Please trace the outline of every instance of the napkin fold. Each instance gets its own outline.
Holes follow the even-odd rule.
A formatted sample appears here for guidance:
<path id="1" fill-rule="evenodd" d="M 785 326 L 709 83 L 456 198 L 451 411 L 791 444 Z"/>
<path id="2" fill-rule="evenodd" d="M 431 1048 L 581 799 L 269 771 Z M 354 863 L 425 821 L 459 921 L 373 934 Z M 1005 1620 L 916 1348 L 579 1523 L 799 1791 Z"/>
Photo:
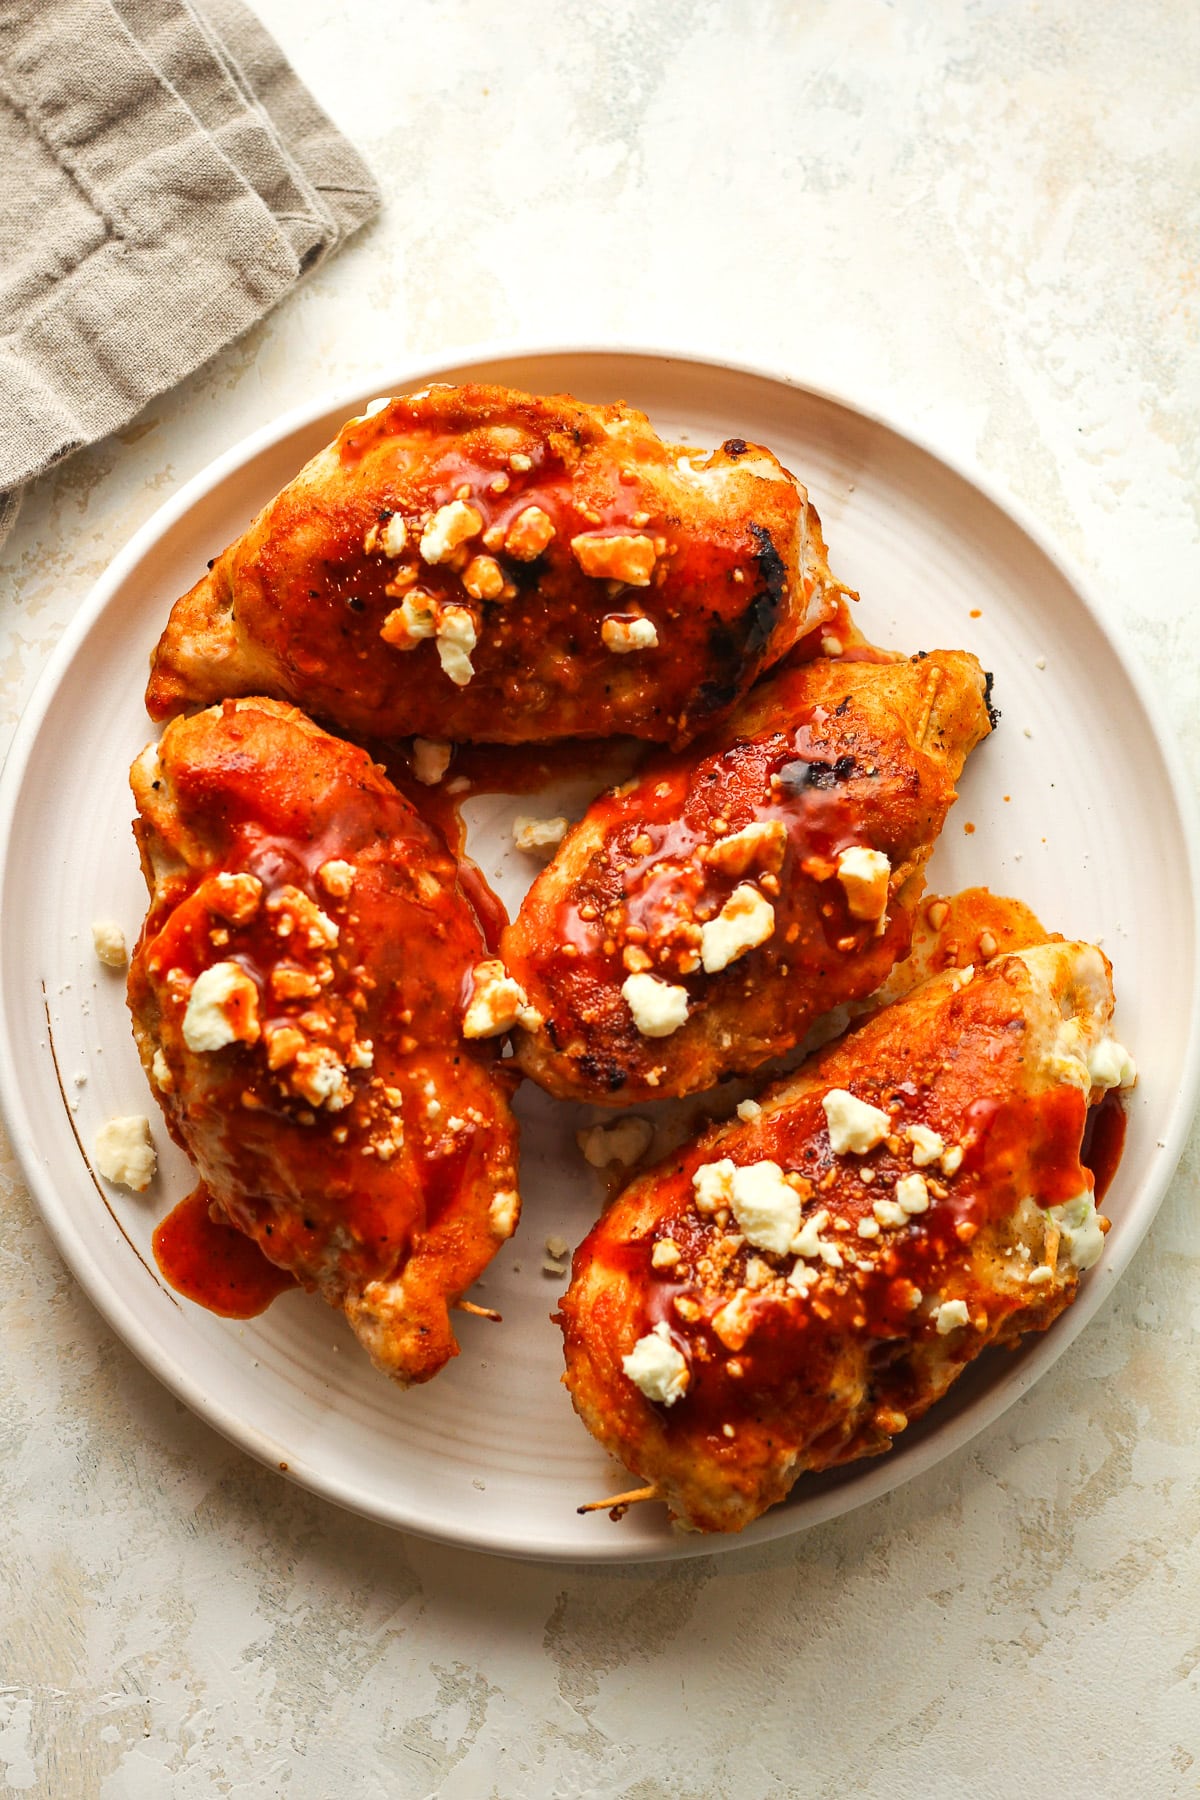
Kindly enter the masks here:
<path id="1" fill-rule="evenodd" d="M 379 193 L 369 170 L 304 88 L 273 39 L 240 0 L 6 0 L 0 8 L 0 415 L 0 542 L 15 519 L 20 487 L 68 454 L 125 425 L 152 398 L 175 384 L 250 326 L 378 209 Z"/>

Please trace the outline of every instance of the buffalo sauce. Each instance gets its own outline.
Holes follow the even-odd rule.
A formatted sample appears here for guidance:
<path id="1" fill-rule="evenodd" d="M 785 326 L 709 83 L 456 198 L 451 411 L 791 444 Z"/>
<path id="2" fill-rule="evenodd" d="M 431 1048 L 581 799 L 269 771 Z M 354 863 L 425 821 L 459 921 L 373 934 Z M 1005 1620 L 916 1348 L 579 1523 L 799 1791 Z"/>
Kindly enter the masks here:
<path id="1" fill-rule="evenodd" d="M 498 955 L 501 936 L 510 921 L 504 904 L 491 888 L 481 870 L 472 859 L 463 856 L 459 858 L 458 883 L 476 918 L 488 950 L 494 955 Z"/>
<path id="2" fill-rule="evenodd" d="M 1100 1103 L 1090 1109 L 1081 1155 L 1081 1162 L 1093 1175 L 1097 1205 L 1105 1196 L 1115 1175 L 1123 1153 L 1127 1126 L 1127 1118 L 1118 1089 L 1107 1091 Z"/>
<path id="3" fill-rule="evenodd" d="M 401 1028 L 413 1021 L 468 1066 L 497 1059 L 497 1048 L 459 1044 L 456 988 L 435 974 L 437 963 L 401 962 L 395 902 L 397 873 L 408 857 L 437 875 L 437 892 L 406 902 L 435 948 L 443 942 L 468 967 L 483 948 L 448 859 L 403 798 L 351 778 L 340 783 L 332 822 L 309 810 L 308 790 L 300 788 L 294 807 L 256 791 L 251 760 L 228 756 L 200 777 L 216 790 L 226 833 L 225 870 L 252 875 L 262 883 L 262 900 L 246 920 L 213 910 L 207 897 L 220 866 L 209 867 L 191 894 L 166 896 L 152 915 L 132 973 L 151 982 L 176 1015 L 179 989 L 217 961 L 233 961 L 257 983 L 262 1036 L 289 1023 L 315 1000 L 330 1021 L 324 1038 L 344 1061 L 353 1102 L 329 1114 L 286 1087 L 288 1064 L 271 1071 L 261 1050 L 212 1065 L 200 1090 L 199 1105 L 226 1116 L 230 1127 L 205 1145 L 215 1167 L 207 1170 L 225 1215 L 244 1229 L 210 1218 L 210 1197 L 203 1186 L 174 1209 L 155 1234 L 154 1251 L 166 1278 L 185 1296 L 227 1317 L 252 1317 L 292 1281 L 257 1246 L 304 1272 L 319 1268 L 331 1237 L 348 1281 L 386 1279 L 403 1262 L 415 1234 L 432 1229 L 451 1207 L 484 1140 L 469 1085 L 462 1089 L 464 1119 L 453 1132 L 425 1102 L 440 1064 Z M 301 923 L 282 936 L 273 921 L 272 902 L 288 885 L 337 916 L 339 936 L 316 952 Z M 260 1182 L 284 1133 L 303 1165 L 305 1197 L 264 1218 Z M 275 997 L 270 976 L 284 962 L 305 973 L 327 965 L 319 992 L 291 1003 Z M 318 877 L 322 864 L 358 857 L 358 874 L 349 895 L 331 894 Z M 350 1057 L 366 1039 L 374 1045 L 374 1062 Z M 172 1086 L 166 1108 L 184 1107 L 184 1097 Z M 402 1118 L 403 1142 L 392 1140 L 392 1124 Z M 371 972 L 357 965 L 366 950 Z"/>
<path id="4" fill-rule="evenodd" d="M 1080 1156 L 1088 1112 L 1087 1098 L 1080 1088 L 1064 1084 L 1038 1094 L 1009 1096 L 1002 1101 L 983 1098 L 966 1107 L 962 1140 L 964 1147 L 963 1174 L 977 1176 L 980 1190 L 1008 1197 L 1020 1189 L 1035 1196 L 1043 1207 L 1061 1205 L 1078 1195 L 1087 1184 Z"/>
<path id="5" fill-rule="evenodd" d="M 637 738 L 608 738 L 567 738 L 548 746 L 544 744 L 461 744 L 455 747 L 449 780 L 466 782 L 466 788 L 458 790 L 463 798 L 486 793 L 526 794 L 538 792 L 561 780 L 593 778 L 600 787 L 628 776 L 636 762 L 644 758 L 650 747 Z"/>
<path id="6" fill-rule="evenodd" d="M 403 401 L 403 434 L 395 457 L 407 496 L 405 510 L 435 511 L 464 496 L 483 521 L 476 541 L 487 554 L 505 554 L 509 528 L 533 504 L 551 521 L 554 559 L 578 537 L 634 534 L 654 540 L 656 564 L 651 586 L 623 585 L 610 610 L 618 617 L 641 613 L 644 598 L 674 621 L 682 620 L 681 597 L 694 591 L 704 594 L 715 620 L 729 612 L 730 654 L 742 654 L 738 633 L 753 635 L 756 598 L 770 586 L 778 556 L 768 534 L 752 523 L 737 531 L 680 532 L 678 519 L 663 513 L 660 496 L 642 490 L 635 461 L 620 469 L 616 450 L 611 464 L 581 468 L 576 451 L 530 429 L 521 452 L 526 467 L 514 468 L 510 452 L 484 432 L 427 424 Z M 505 567 L 510 584 L 504 597 L 489 606 L 489 638 L 495 643 L 545 635 L 546 619 L 519 602 L 542 581 L 542 553 L 528 562 L 507 552 Z M 336 442 L 342 468 L 352 471 L 395 435 L 398 422 L 393 407 L 346 427 Z M 449 565 L 422 566 L 422 584 L 461 602 L 462 589 Z M 581 620 L 578 634 L 567 621 L 564 646 L 570 656 L 603 656 Z M 358 548 L 356 523 L 345 538 L 346 567 L 352 567 Z M 668 468 L 667 447 L 660 444 L 655 473 Z M 571 579 L 583 579 L 572 562 Z M 690 621 L 698 632 L 703 620 Z"/>
<path id="7" fill-rule="evenodd" d="M 202 1182 L 158 1225 L 152 1240 L 156 1262 L 164 1277 L 178 1293 L 213 1312 L 226 1318 L 245 1319 L 261 1314 L 279 1293 L 298 1285 L 293 1275 L 270 1262 L 253 1239 L 231 1226 L 212 1217 L 210 1193 Z"/>
<path id="8" fill-rule="evenodd" d="M 406 487 L 424 510 L 434 511 L 465 495 L 483 520 L 484 549 L 492 532 L 502 541 L 520 514 L 533 504 L 545 513 L 554 529 L 552 543 L 564 546 L 580 535 L 636 534 L 656 540 L 657 569 L 650 596 L 669 578 L 673 587 L 697 588 L 718 600 L 741 587 L 750 591 L 736 599 L 736 612 L 743 612 L 755 588 L 743 580 L 747 563 L 758 563 L 757 585 L 768 585 L 767 563 L 779 560 L 769 536 L 751 523 L 744 531 L 678 533 L 678 521 L 657 509 L 657 497 L 643 492 L 635 461 L 620 471 L 616 464 L 591 470 L 581 481 L 576 455 L 568 457 L 533 428 L 522 450 L 527 467 L 515 470 L 510 456 L 485 434 L 421 425 L 409 407 L 406 411 L 402 444 L 398 452 Z M 341 466 L 352 470 L 396 432 L 390 408 L 344 429 L 336 445 Z M 510 571 L 517 588 L 538 583 L 537 558 Z M 668 467 L 668 447 L 660 445 L 656 473 Z M 629 596 L 640 602 L 644 591 L 638 586 Z"/>
<path id="9" fill-rule="evenodd" d="M 850 779 L 872 766 L 872 744 L 860 744 L 858 756 L 843 754 L 848 742 L 859 744 L 855 716 L 813 705 L 795 711 L 787 729 L 739 739 L 727 747 L 660 758 L 642 772 L 634 790 L 616 789 L 594 801 L 588 819 L 603 836 L 604 849 L 557 904 L 545 962 L 552 983 L 572 986 L 588 978 L 599 987 L 620 987 L 628 967 L 622 941 L 672 946 L 668 957 L 658 956 L 656 972 L 675 982 L 697 972 L 698 964 L 687 930 L 696 916 L 713 916 L 747 875 L 724 874 L 706 857 L 728 836 L 752 822 L 784 825 L 790 857 L 773 894 L 778 927 L 759 953 L 768 965 L 809 960 L 846 964 L 848 950 L 881 946 L 885 968 L 906 948 L 910 926 L 904 910 L 896 907 L 886 938 L 876 938 L 874 924 L 853 919 L 836 872 L 838 852 L 864 840 L 875 818 L 869 783 Z M 801 941 L 787 935 L 790 920 L 816 914 Z M 801 875 L 820 884 L 820 903 L 802 898 Z"/>
<path id="10" fill-rule="evenodd" d="M 472 798 L 484 794 L 532 794 L 565 780 L 590 777 L 600 785 L 625 777 L 648 748 L 634 739 L 566 739 L 549 747 L 543 744 L 455 744 L 447 773 L 438 783 L 422 784 L 414 778 L 408 752 L 401 746 L 376 744 L 371 751 L 387 770 L 388 777 L 436 832 L 458 864 L 458 885 L 474 912 L 490 952 L 498 955 L 501 935 L 510 922 L 506 908 L 475 861 L 467 853 L 463 805 Z"/>
<path id="11" fill-rule="evenodd" d="M 458 391 L 436 386 L 346 425 L 330 451 L 339 493 L 362 481 L 367 500 L 344 508 L 330 525 L 328 550 L 296 576 L 294 603 L 309 620 L 315 607 L 341 648 L 326 672 L 332 702 L 350 684 L 358 715 L 404 716 L 421 735 L 441 735 L 441 719 L 453 720 L 455 737 L 552 738 L 564 733 L 627 731 L 679 744 L 735 703 L 810 608 L 821 571 L 819 556 L 792 570 L 783 560 L 804 518 L 800 493 L 785 477 L 740 486 L 737 506 L 724 508 L 693 454 L 659 440 L 637 414 L 621 418 L 562 399 L 537 402 L 470 384 Z M 472 596 L 477 633 L 474 681 L 440 703 L 445 678 L 435 675 L 435 646 L 422 643 L 398 656 L 378 653 L 374 635 L 402 590 L 370 529 L 400 512 L 406 523 L 404 582 L 414 570 L 433 599 L 462 605 L 461 560 L 418 562 L 413 529 L 456 502 L 479 515 L 467 554 L 495 559 L 503 579 L 498 592 Z M 602 626 L 648 617 L 657 635 L 634 656 L 614 655 Z M 536 553 L 520 518 L 535 505 L 550 528 Z M 751 446 L 731 438 L 713 468 L 732 469 Z M 600 554 L 597 546 L 617 538 L 635 539 L 639 548 Z M 471 588 L 495 584 L 495 571 L 478 572 Z"/>
<path id="12" fill-rule="evenodd" d="M 968 1104 L 950 1141 L 961 1141 L 965 1154 L 958 1174 L 942 1181 L 936 1164 L 921 1171 L 942 1190 L 910 1226 L 885 1230 L 869 1241 L 858 1239 L 857 1223 L 871 1214 L 873 1199 L 893 1196 L 896 1181 L 914 1170 L 905 1133 L 915 1123 L 940 1131 L 936 1090 L 906 1080 L 877 1090 L 871 1100 L 892 1105 L 898 1155 L 885 1141 L 871 1156 L 834 1158 L 828 1148 L 819 1091 L 762 1120 L 752 1155 L 735 1156 L 735 1162 L 773 1160 L 802 1174 L 810 1185 L 804 1216 L 824 1207 L 831 1217 L 821 1236 L 843 1256 L 842 1271 L 827 1270 L 814 1296 L 747 1295 L 754 1322 L 743 1347 L 731 1353 L 712 1328 L 715 1314 L 744 1284 L 752 1246 L 740 1248 L 714 1282 L 695 1266 L 723 1234 L 691 1207 L 692 1176 L 701 1163 L 722 1157 L 719 1141 L 704 1155 L 692 1155 L 659 1180 L 652 1229 L 632 1242 L 616 1238 L 616 1217 L 596 1228 L 592 1251 L 632 1291 L 640 1337 L 664 1320 L 689 1361 L 690 1387 L 668 1413 L 671 1426 L 727 1441 L 724 1425 L 761 1421 L 825 1393 L 839 1337 L 873 1341 L 872 1358 L 887 1363 L 886 1393 L 903 1402 L 911 1341 L 933 1329 L 916 1308 L 942 1291 L 966 1296 L 972 1317 L 984 1310 L 993 1325 L 1020 1308 L 1021 1300 L 980 1283 L 973 1271 L 971 1245 L 981 1226 L 1009 1215 L 1031 1193 L 1044 1208 L 1062 1204 L 1087 1189 L 1095 1171 L 1099 1198 L 1119 1157 L 1125 1117 L 1112 1095 L 1090 1110 L 1081 1089 L 1061 1085 L 1036 1094 L 1007 1093 Z M 654 1240 L 670 1237 L 681 1250 L 679 1265 L 656 1270 L 651 1262 Z M 739 1234 L 732 1214 L 726 1232 Z"/>

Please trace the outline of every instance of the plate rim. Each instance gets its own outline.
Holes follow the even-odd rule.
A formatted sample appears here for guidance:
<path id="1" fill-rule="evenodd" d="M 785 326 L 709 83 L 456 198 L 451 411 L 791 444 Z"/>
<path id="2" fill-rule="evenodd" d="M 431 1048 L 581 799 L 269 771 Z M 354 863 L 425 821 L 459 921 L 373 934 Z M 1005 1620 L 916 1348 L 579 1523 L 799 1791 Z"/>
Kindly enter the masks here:
<path id="1" fill-rule="evenodd" d="M 1129 680 L 1165 774 L 1182 837 L 1183 861 L 1194 920 L 1194 965 L 1188 1038 L 1165 1138 L 1154 1167 L 1140 1187 L 1141 1214 L 1120 1236 L 1112 1261 L 1095 1270 L 1079 1298 L 1009 1371 L 955 1418 L 950 1443 L 935 1429 L 904 1459 L 879 1459 L 855 1479 L 831 1489 L 798 1517 L 779 1507 L 734 1537 L 681 1534 L 659 1546 L 621 1546 L 618 1534 L 604 1534 L 584 1553 L 512 1542 L 511 1533 L 478 1526 L 447 1528 L 394 1507 L 387 1511 L 323 1471 L 280 1467 L 273 1448 L 253 1426 L 210 1398 L 186 1368 L 164 1360 L 153 1333 L 93 1269 L 51 1182 L 42 1183 L 42 1169 L 18 1077 L 17 1046 L 10 1039 L 7 1006 L 0 991 L 0 1103 L 21 1172 L 58 1253 L 108 1326 L 158 1381 L 237 1448 L 324 1499 L 388 1527 L 461 1549 L 580 1568 L 660 1562 L 761 1547 L 856 1510 L 933 1467 L 991 1426 L 1049 1370 L 1108 1298 L 1144 1240 L 1176 1172 L 1200 1102 L 1200 809 L 1175 730 L 1156 707 L 1151 678 L 1093 583 L 1016 496 L 973 459 L 851 392 L 763 364 L 694 347 L 663 349 L 634 342 L 528 344 L 508 339 L 486 341 L 407 361 L 327 388 L 248 433 L 200 469 L 141 524 L 94 582 L 48 657 L 22 710 L 0 771 L 0 892 L 9 878 L 9 845 L 27 766 L 56 693 L 82 643 L 129 574 L 187 513 L 225 480 L 288 436 L 343 408 L 350 415 L 368 393 L 404 392 L 413 384 L 516 360 L 630 359 L 732 373 L 802 394 L 881 428 L 907 443 L 976 491 L 1024 536 L 1068 585 Z"/>

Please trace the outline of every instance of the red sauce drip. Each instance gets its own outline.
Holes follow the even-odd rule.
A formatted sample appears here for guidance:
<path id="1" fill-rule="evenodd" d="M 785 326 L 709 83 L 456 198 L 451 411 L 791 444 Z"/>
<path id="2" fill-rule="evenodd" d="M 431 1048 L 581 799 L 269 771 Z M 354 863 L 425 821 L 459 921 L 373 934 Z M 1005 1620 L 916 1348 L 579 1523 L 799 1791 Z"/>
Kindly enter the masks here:
<path id="1" fill-rule="evenodd" d="M 421 1166 L 422 1195 L 424 1203 L 424 1230 L 429 1231 L 434 1228 L 447 1210 L 459 1201 L 463 1188 L 474 1132 L 456 1133 L 453 1146 L 444 1154 L 423 1160 Z"/>
<path id="2" fill-rule="evenodd" d="M 569 779 L 593 779 L 599 787 L 625 778 L 651 747 L 636 739 L 566 739 L 551 746 L 535 744 L 501 745 L 457 745 L 447 780 L 466 779 L 470 794 L 495 793 L 520 794 L 539 792 L 553 783 Z"/>
<path id="3" fill-rule="evenodd" d="M 490 793 L 535 794 L 562 780 L 587 777 L 603 787 L 626 778 L 647 752 L 647 745 L 632 739 L 600 740 L 566 740 L 551 747 L 535 744 L 505 745 L 454 745 L 449 768 L 440 783 L 425 785 L 414 780 L 408 746 L 373 744 L 371 753 L 385 768 L 389 778 L 439 836 L 459 865 L 459 885 L 474 912 L 490 952 L 498 955 L 500 935 L 510 922 L 507 911 L 482 872 L 465 851 L 466 831 L 462 815 L 463 804 L 473 796 Z"/>
<path id="4" fill-rule="evenodd" d="M 1117 1171 L 1124 1149 L 1127 1119 L 1118 1090 L 1108 1091 L 1102 1100 L 1090 1112 L 1081 1153 L 1081 1161 L 1094 1175 L 1096 1203 L 1100 1202 L 1106 1194 Z"/>
<path id="5" fill-rule="evenodd" d="M 270 1263 L 253 1240 L 229 1225 L 214 1221 L 210 1213 L 210 1196 L 203 1183 L 176 1206 L 154 1232 L 153 1247 L 157 1264 L 170 1285 L 181 1295 L 223 1317 L 243 1319 L 261 1314 L 278 1294 L 297 1285 L 294 1276 Z"/>
<path id="6" fill-rule="evenodd" d="M 981 1192 L 989 1193 L 1008 1203 L 1008 1196 L 1017 1191 L 1032 1193 L 1043 1207 L 1062 1204 L 1077 1195 L 1083 1185 L 1079 1151 L 1087 1119 L 1087 1101 L 1081 1089 L 1064 1085 L 1038 1095 L 1014 1097 L 1001 1102 L 987 1098 L 973 1103 L 964 1111 L 964 1172 L 979 1175 Z"/>
<path id="7" fill-rule="evenodd" d="M 477 919 L 488 949 L 494 955 L 498 955 L 501 935 L 510 922 L 503 903 L 490 887 L 478 865 L 469 858 L 464 857 L 459 860 L 458 883 Z"/>

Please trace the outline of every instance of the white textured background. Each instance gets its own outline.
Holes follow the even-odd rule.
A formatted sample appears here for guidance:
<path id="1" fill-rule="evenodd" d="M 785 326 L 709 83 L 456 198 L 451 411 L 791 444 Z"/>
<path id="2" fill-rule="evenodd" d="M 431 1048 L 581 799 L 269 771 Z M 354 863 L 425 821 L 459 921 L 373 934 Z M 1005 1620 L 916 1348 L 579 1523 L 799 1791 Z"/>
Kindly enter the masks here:
<path id="1" fill-rule="evenodd" d="M 0 1142 L 0 1781 L 13 1793 L 120 1800 L 269 1796 L 736 1796 L 1167 1796 L 1200 1794 L 1200 1270 L 1195 1139 L 1171 1195 L 1117 1296 L 1030 1396 L 966 1451 L 882 1502 L 782 1546 L 624 1574 L 510 1565 L 393 1536 L 304 1495 L 232 1450 L 170 1399 L 107 1332 L 61 1267 Z M 258 0 L 258 8 L 317 94 L 370 157 L 388 196 L 385 216 L 249 335 L 122 435 L 73 460 L 32 492 L 0 563 L 0 726 L 6 739 L 65 621 L 132 528 L 215 454 L 280 410 L 401 356 L 440 358 L 478 339 L 681 345 L 769 364 L 876 404 L 1006 483 L 1094 576 L 1149 667 L 1194 771 L 1200 766 L 1200 465 L 1200 13 L 1180 0 L 893 0 L 509 0 Z"/>

